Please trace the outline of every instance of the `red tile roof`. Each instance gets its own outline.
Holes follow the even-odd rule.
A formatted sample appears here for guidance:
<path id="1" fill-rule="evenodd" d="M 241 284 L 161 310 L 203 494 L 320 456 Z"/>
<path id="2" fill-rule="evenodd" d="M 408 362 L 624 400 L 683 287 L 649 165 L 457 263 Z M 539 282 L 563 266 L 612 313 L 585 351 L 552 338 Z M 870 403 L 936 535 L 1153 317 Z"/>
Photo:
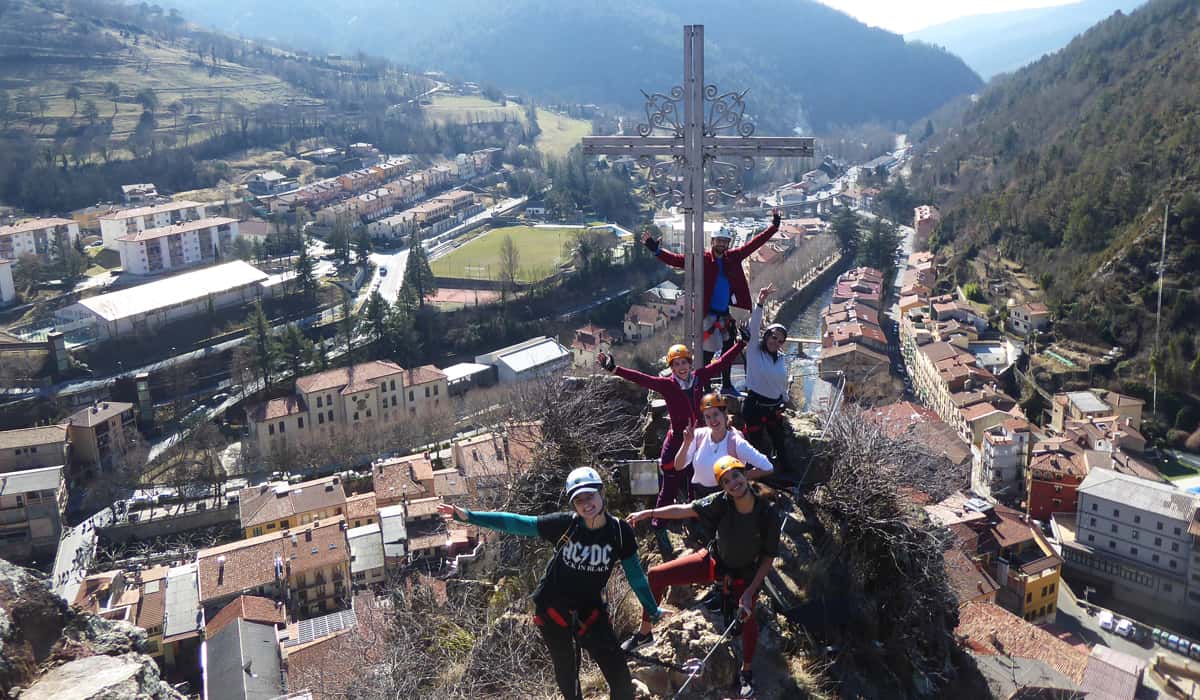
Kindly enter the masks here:
<path id="1" fill-rule="evenodd" d="M 282 603 L 265 598 L 256 596 L 243 595 L 238 597 L 223 608 L 205 625 L 205 636 L 210 638 L 230 623 L 238 619 L 279 626 L 286 624 L 286 611 Z"/>
<path id="2" fill-rule="evenodd" d="M 296 392 L 300 394 L 306 394 L 318 391 L 340 389 L 352 385 L 375 380 L 382 377 L 400 373 L 404 371 L 402 367 L 392 362 L 386 361 L 373 361 L 352 366 L 348 368 L 336 368 L 319 373 L 302 377 L 296 380 Z"/>
<path id="3" fill-rule="evenodd" d="M 306 513 L 316 513 L 324 510 L 345 508 L 346 496 L 339 477 L 331 476 L 291 485 L 280 483 L 254 486 L 243 489 L 239 495 L 239 514 L 241 526 L 245 528 L 287 518 L 293 518 Z"/>
<path id="4" fill-rule="evenodd" d="M 289 395 L 285 397 L 275 398 L 263 403 L 258 404 L 247 410 L 250 420 L 257 422 L 263 422 L 305 412 L 307 409 L 301 397 Z"/>
<path id="5" fill-rule="evenodd" d="M 647 325 L 651 326 L 655 325 L 658 321 L 660 314 L 658 310 L 646 306 L 638 305 L 632 305 L 625 316 L 626 320 L 633 322 L 640 325 Z"/>
<path id="6" fill-rule="evenodd" d="M 969 602 L 982 599 L 995 593 L 999 588 L 998 584 L 987 572 L 983 570 L 958 547 L 952 547 L 943 553 L 945 568 L 951 587 L 960 606 Z"/>
<path id="7" fill-rule="evenodd" d="M 342 527 L 345 521 L 341 515 L 331 519 L 199 551 L 197 555 L 199 595 L 201 603 L 273 583 L 276 579 L 275 564 L 277 556 L 284 566 L 284 577 L 341 562 L 349 562 L 348 546 Z"/>
<path id="8" fill-rule="evenodd" d="M 373 487 L 377 503 L 384 506 L 400 502 L 405 498 L 416 498 L 428 495 L 425 486 L 419 482 L 433 479 L 432 463 L 428 455 L 418 454 L 402 458 L 380 461 L 372 465 L 372 473 Z"/>
<path id="9" fill-rule="evenodd" d="M 347 521 L 351 523 L 358 518 L 359 520 L 371 517 L 377 517 L 378 511 L 375 492 L 367 493 L 353 496 L 346 498 L 346 506 L 345 510 Z"/>
<path id="10" fill-rule="evenodd" d="M 1082 681 L 1088 658 L 1087 654 L 1034 625 L 992 603 L 972 602 L 961 607 L 959 614 L 959 624 L 955 631 L 962 644 L 977 654 L 992 655 L 1001 653 L 1015 657 L 1040 660 L 1077 683 Z"/>
<path id="11" fill-rule="evenodd" d="M 446 375 L 433 365 L 424 365 L 413 369 L 405 371 L 403 379 L 406 387 L 424 384 L 446 379 Z"/>

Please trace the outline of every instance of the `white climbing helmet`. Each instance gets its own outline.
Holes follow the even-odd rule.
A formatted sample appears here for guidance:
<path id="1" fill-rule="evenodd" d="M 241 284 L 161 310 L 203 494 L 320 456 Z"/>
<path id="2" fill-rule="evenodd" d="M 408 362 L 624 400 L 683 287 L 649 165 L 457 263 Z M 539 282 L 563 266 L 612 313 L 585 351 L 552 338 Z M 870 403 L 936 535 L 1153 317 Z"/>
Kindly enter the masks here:
<path id="1" fill-rule="evenodd" d="M 600 493 L 603 489 L 603 482 L 598 472 L 591 467 L 580 467 L 571 471 L 567 478 L 565 488 L 568 501 L 572 501 L 577 494 L 588 492 Z"/>
<path id="2" fill-rule="evenodd" d="M 721 226 L 719 230 L 711 234 L 710 238 L 714 239 L 721 238 L 728 240 L 731 240 L 733 236 L 732 230 L 725 226 Z"/>

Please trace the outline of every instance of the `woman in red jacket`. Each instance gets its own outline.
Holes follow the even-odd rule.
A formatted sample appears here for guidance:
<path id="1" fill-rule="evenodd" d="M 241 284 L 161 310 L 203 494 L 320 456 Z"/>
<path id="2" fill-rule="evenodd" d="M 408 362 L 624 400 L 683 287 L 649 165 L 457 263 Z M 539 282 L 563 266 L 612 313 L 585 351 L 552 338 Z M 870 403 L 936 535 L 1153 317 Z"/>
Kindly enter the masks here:
<path id="1" fill-rule="evenodd" d="M 727 368 L 744 348 L 744 343 L 739 340 L 716 361 L 693 372 L 693 355 L 685 345 L 679 344 L 670 347 L 666 359 L 671 372 L 669 377 L 652 376 L 628 368 L 617 366 L 611 354 L 601 353 L 597 355 L 597 365 L 609 372 L 662 395 L 666 404 L 671 426 L 664 441 L 660 454 L 660 489 L 655 506 L 662 506 L 675 503 L 680 487 L 688 487 L 690 497 L 691 466 L 680 472 L 674 469 L 675 456 L 682 444 L 684 432 L 691 423 L 700 420 L 700 399 L 706 392 L 705 386 L 710 379 Z M 651 525 L 658 528 L 661 524 L 656 518 Z"/>

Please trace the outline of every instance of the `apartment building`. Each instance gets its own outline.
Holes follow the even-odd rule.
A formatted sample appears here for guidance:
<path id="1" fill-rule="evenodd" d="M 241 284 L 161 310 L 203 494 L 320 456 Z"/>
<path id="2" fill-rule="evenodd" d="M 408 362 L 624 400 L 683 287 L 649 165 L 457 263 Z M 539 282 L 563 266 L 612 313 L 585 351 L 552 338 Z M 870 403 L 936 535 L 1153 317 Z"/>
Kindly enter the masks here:
<path id="1" fill-rule="evenodd" d="M 331 476 L 290 485 L 282 482 L 249 487 L 239 492 L 239 519 L 246 538 L 260 536 L 275 530 L 281 530 L 344 514 L 347 499 L 339 476 Z"/>
<path id="2" fill-rule="evenodd" d="M 0 431 L 0 474 L 21 470 L 45 467 L 60 467 L 66 465 L 67 455 L 67 424 L 55 425 Z"/>
<path id="3" fill-rule="evenodd" d="M 1082 451 L 1069 441 L 1061 439 L 1043 440 L 1034 445 L 1029 466 L 1026 472 L 1026 487 L 1027 513 L 1034 519 L 1047 522 L 1053 513 L 1074 512 L 1077 506 L 1077 489 L 1088 474 L 1089 470 Z"/>
<path id="4" fill-rule="evenodd" d="M 1025 483 L 1025 471 L 1031 454 L 1032 428 L 1028 422 L 1018 418 L 1009 418 L 1002 423 L 986 429 L 980 445 L 972 448 L 973 456 L 972 489 L 989 500 L 1015 504 L 1023 498 Z"/>
<path id="5" fill-rule="evenodd" d="M 1051 417 L 1050 428 L 1057 433 L 1063 433 L 1069 420 L 1085 421 L 1110 416 L 1117 416 L 1121 423 L 1129 425 L 1135 430 L 1140 430 L 1144 404 L 1143 400 L 1106 390 L 1093 389 L 1085 391 L 1064 392 L 1053 395 L 1051 403 Z"/>
<path id="6" fill-rule="evenodd" d="M 1069 570 L 1113 599 L 1132 607 L 1153 610 L 1160 615 L 1194 621 L 1200 614 L 1200 498 L 1170 485 L 1104 469 L 1091 471 L 1078 488 L 1079 501 L 1072 528 L 1056 521 L 1063 543 L 1063 555 Z"/>
<path id="7" fill-rule="evenodd" d="M 13 275 L 13 261 L 11 260 L 0 258 L 0 306 L 4 306 L 14 302 L 16 298 L 17 292 Z"/>
<path id="8" fill-rule="evenodd" d="M 345 517 L 338 516 L 200 551 L 197 555 L 200 601 L 207 615 L 212 615 L 239 596 L 248 594 L 284 601 L 293 617 L 307 617 L 346 607 L 349 596 L 349 548 L 345 537 Z"/>
<path id="9" fill-rule="evenodd" d="M 70 219 L 56 218 L 43 218 L 0 227 L 0 259 L 15 261 L 26 255 L 32 255 L 48 261 L 54 255 L 56 239 L 60 248 L 65 248 L 74 245 L 79 235 L 79 224 Z"/>
<path id="10" fill-rule="evenodd" d="M 129 452 L 139 445 L 141 439 L 136 424 L 135 404 L 122 402 L 99 402 L 76 412 L 68 418 L 68 438 L 71 448 L 72 471 L 77 472 L 82 469 L 90 472 L 94 469 L 107 472 L 118 466 Z"/>
<path id="11" fill-rule="evenodd" d="M 214 263 L 229 255 L 238 236 L 238 220 L 224 217 L 210 217 L 153 228 L 149 228 L 115 238 L 122 266 L 126 272 L 141 275 L 151 275 L 201 264 Z"/>
<path id="12" fill-rule="evenodd" d="M 104 247 L 118 251 L 118 239 L 150 229 L 166 227 L 185 222 L 200 220 L 206 218 L 206 204 L 185 200 L 181 200 L 123 210 L 98 217 Z"/>
<path id="13" fill-rule="evenodd" d="M 251 443 L 260 455 L 277 455 L 313 440 L 329 442 L 344 434 L 355 431 L 383 430 L 404 420 L 421 418 L 443 408 L 448 397 L 445 375 L 431 365 L 407 370 L 392 362 L 374 361 L 343 368 L 338 368 L 298 378 L 294 395 L 274 399 L 247 409 Z"/>
<path id="14" fill-rule="evenodd" d="M 400 504 L 408 500 L 435 495 L 436 489 L 433 464 L 428 454 L 417 454 L 399 458 L 378 460 L 372 464 L 372 477 L 377 509 Z"/>
<path id="15" fill-rule="evenodd" d="M 61 531 L 61 512 L 65 502 L 66 492 L 62 465 L 6 473 L 0 476 L 0 558 L 23 562 L 55 556 Z"/>

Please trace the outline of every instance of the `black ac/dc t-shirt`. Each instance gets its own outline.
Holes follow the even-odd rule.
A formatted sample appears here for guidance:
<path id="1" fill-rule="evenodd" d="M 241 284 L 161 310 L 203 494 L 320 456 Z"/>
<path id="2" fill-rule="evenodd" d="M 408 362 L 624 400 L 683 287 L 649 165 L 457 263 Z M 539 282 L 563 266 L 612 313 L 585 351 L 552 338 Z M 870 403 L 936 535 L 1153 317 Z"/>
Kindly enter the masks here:
<path id="1" fill-rule="evenodd" d="M 762 497 L 756 497 L 753 512 L 745 514 L 738 512 L 731 498 L 722 491 L 695 501 L 691 504 L 701 520 L 711 529 L 716 530 L 716 540 L 711 553 L 723 567 L 731 571 L 748 573 L 749 569 L 757 567 L 763 558 L 777 556 L 782 519 L 777 510 Z"/>
<path id="2" fill-rule="evenodd" d="M 538 536 L 556 546 L 557 551 L 533 597 L 537 604 L 560 603 L 579 607 L 599 605 L 603 601 L 602 594 L 613 568 L 619 561 L 635 554 L 637 546 L 634 532 L 628 523 L 607 513 L 604 526 L 596 530 L 588 529 L 581 518 L 571 513 L 556 513 L 537 517 Z M 565 534 L 568 538 L 559 546 Z"/>

